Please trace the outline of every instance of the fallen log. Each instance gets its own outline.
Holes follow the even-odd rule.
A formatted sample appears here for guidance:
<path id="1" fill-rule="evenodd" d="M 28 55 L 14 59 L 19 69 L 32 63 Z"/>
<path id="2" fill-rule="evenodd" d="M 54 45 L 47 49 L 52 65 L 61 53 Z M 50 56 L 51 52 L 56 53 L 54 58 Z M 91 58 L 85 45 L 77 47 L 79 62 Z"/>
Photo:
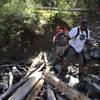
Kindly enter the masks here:
<path id="1" fill-rule="evenodd" d="M 36 69 L 37 68 L 33 68 L 40 63 L 41 59 L 43 56 L 43 52 L 42 52 L 37 56 L 39 57 L 36 57 L 33 61 L 33 62 L 30 67 L 26 75 L 24 76 L 28 76 L 30 74 L 32 74 L 30 73 Z"/>
<path id="2" fill-rule="evenodd" d="M 14 79 L 12 72 L 10 72 L 8 73 L 9 77 L 9 88 L 12 86 L 13 82 L 13 77 Z"/>
<path id="3" fill-rule="evenodd" d="M 5 65 L 0 65 L 0 69 L 1 68 L 11 67 L 15 65 L 13 64 L 3 64 Z"/>
<path id="4" fill-rule="evenodd" d="M 9 62 L 9 64 L 5 64 L 6 63 L 8 62 L 3 62 L 5 63 L 0 65 L 0 68 L 4 68 L 11 67 L 15 66 L 20 67 L 28 65 L 31 65 L 32 61 L 33 60 L 25 60 L 27 61 L 14 62 Z"/>
<path id="5" fill-rule="evenodd" d="M 69 86 L 56 77 L 54 74 L 49 73 L 45 73 L 44 76 L 45 79 L 57 88 L 60 92 L 64 93 L 67 98 L 71 100 L 90 100 L 88 97 L 77 91 L 73 88 Z"/>
<path id="6" fill-rule="evenodd" d="M 30 78 L 26 77 L 23 79 L 22 79 L 17 83 L 11 86 L 5 93 L 0 96 L 0 100 L 5 100 L 13 94 L 16 90 L 18 88 L 23 84 Z"/>
<path id="7" fill-rule="evenodd" d="M 46 73 L 50 71 L 50 67 L 51 67 L 49 64 L 47 56 L 47 53 L 44 53 L 44 59 L 46 66 L 45 65 L 46 69 L 44 73 Z"/>
<path id="8" fill-rule="evenodd" d="M 29 70 L 25 76 L 25 77 L 20 80 L 20 81 L 10 87 L 5 93 L 0 96 L 0 100 L 2 100 L 6 99 L 12 95 L 16 90 L 18 88 L 26 82 L 29 78 L 29 76 L 28 75 L 36 70 L 37 68 L 34 67 L 39 64 L 39 62 L 43 55 L 43 53 L 40 53 L 33 61 L 33 62 Z M 36 62 L 35 63 L 35 61 L 36 61 Z"/>
<path id="9" fill-rule="evenodd" d="M 4 85 L 1 81 L 0 84 L 0 97 L 1 95 L 4 91 Z"/>
<path id="10" fill-rule="evenodd" d="M 27 96 L 25 100 L 36 100 L 40 91 L 41 91 L 42 86 L 43 88 L 44 80 L 42 78 L 37 84 L 31 91 L 28 96 Z"/>
<path id="11" fill-rule="evenodd" d="M 6 99 L 12 95 L 16 90 L 18 88 L 24 84 L 29 78 L 29 76 L 26 76 L 23 78 L 17 83 L 13 85 L 2 95 L 1 94 L 0 100 L 2 100 Z M 38 69 L 34 72 L 33 70 L 33 73 L 40 71 L 44 66 L 44 64 L 42 64 L 39 69 Z"/>
<path id="12" fill-rule="evenodd" d="M 52 87 L 48 82 L 47 85 L 47 100 L 56 100 L 56 98 L 52 89 Z"/>
<path id="13" fill-rule="evenodd" d="M 3 76 L 3 80 L 2 80 L 4 87 L 4 91 L 3 89 L 4 93 L 8 88 L 9 87 L 8 84 L 8 74 Z"/>
<path id="14" fill-rule="evenodd" d="M 10 98 L 7 99 L 9 100 L 23 100 L 25 97 L 29 92 L 35 85 L 39 80 L 42 76 L 42 73 L 40 72 L 35 72 L 37 73 L 33 73 L 32 76 L 31 74 L 29 80 L 27 81 L 19 88 L 17 90 Z M 24 92 L 23 93 L 23 91 L 24 91 Z"/>
<path id="15" fill-rule="evenodd" d="M 65 99 L 58 94 L 56 94 L 57 100 L 67 100 Z"/>
<path id="16" fill-rule="evenodd" d="M 37 72 L 41 71 L 45 65 L 44 63 L 35 71 Z"/>

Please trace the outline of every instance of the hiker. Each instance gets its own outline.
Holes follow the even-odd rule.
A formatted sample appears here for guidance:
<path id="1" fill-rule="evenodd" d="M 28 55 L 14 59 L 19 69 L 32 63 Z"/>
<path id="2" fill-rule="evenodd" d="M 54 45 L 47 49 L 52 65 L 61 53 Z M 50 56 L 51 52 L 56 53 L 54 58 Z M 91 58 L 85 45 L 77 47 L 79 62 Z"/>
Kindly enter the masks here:
<path id="1" fill-rule="evenodd" d="M 54 36 L 58 33 L 62 31 L 62 29 L 60 25 L 58 23 L 57 26 L 56 25 L 55 30 L 53 36 Z"/>
<path id="2" fill-rule="evenodd" d="M 64 52 L 65 50 L 67 41 L 65 33 L 63 31 L 62 29 L 62 31 L 56 34 L 53 39 L 56 46 L 56 51 L 55 49 L 56 53 L 55 51 L 57 57 L 61 56 Z"/>
<path id="3" fill-rule="evenodd" d="M 53 42 L 55 46 L 55 54 L 61 56 L 64 52 L 67 47 L 68 41 L 67 42 L 68 33 L 70 29 L 71 28 L 67 25 L 65 25 L 61 27 L 62 26 L 58 24 L 56 27 L 56 32 L 53 38 Z"/>
<path id="4" fill-rule="evenodd" d="M 83 68 L 85 65 L 85 59 L 83 51 L 83 49 L 85 45 L 85 43 L 91 44 L 89 43 L 90 35 L 90 30 L 88 28 L 88 24 L 87 20 L 82 20 L 80 24 L 80 26 L 73 28 L 69 31 L 69 36 L 70 40 L 69 41 L 69 45 L 68 49 L 66 49 L 63 55 L 62 54 L 64 64 L 65 66 L 72 65 L 77 65 L 81 66 L 79 68 L 79 77 L 80 81 L 81 81 L 83 73 Z"/>
<path id="5" fill-rule="evenodd" d="M 59 25 L 57 25 L 53 34 L 53 49 L 52 47 L 54 55 L 56 52 L 56 45 L 55 40 L 56 34 L 62 31 L 61 26 Z"/>
<path id="6" fill-rule="evenodd" d="M 62 68 L 60 68 L 62 64 L 60 57 L 64 52 L 66 50 L 67 46 L 67 40 L 68 34 L 67 36 L 69 29 L 67 26 L 62 27 L 62 28 L 58 26 L 56 28 L 56 32 L 59 32 L 55 34 L 53 38 L 53 44 L 54 42 L 53 46 L 55 46 L 55 48 L 53 52 L 55 57 L 55 60 L 53 66 L 54 66 L 53 70 L 57 73 L 60 74 Z"/>

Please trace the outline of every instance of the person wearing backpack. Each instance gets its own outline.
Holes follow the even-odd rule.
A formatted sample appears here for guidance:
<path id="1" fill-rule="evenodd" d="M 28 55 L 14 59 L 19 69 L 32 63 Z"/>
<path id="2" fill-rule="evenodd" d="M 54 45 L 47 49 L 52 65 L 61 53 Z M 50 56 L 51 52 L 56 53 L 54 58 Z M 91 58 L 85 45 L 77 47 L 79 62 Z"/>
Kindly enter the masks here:
<path id="1" fill-rule="evenodd" d="M 71 28 L 67 25 L 64 25 L 61 29 L 61 26 L 57 25 L 56 29 L 56 33 L 53 38 L 53 42 L 56 46 L 55 52 L 56 50 L 56 55 L 57 55 L 61 56 L 64 52 L 67 47 L 68 41 L 67 36 L 68 38 L 68 33 L 70 29 Z"/>
<path id="2" fill-rule="evenodd" d="M 53 34 L 53 36 L 62 31 L 62 29 L 60 25 L 58 24 L 55 28 L 55 30 Z"/>
<path id="3" fill-rule="evenodd" d="M 81 81 L 83 73 L 83 69 L 85 65 L 85 59 L 83 51 L 83 47 L 84 48 L 86 41 L 89 45 L 90 43 L 89 44 L 90 36 L 90 30 L 88 28 L 88 24 L 87 20 L 82 20 L 80 24 L 80 26 L 73 28 L 69 31 L 69 35 L 68 33 L 70 39 L 69 42 L 69 46 L 65 51 L 62 56 L 63 60 L 65 66 L 72 65 L 79 65 L 79 77 L 80 81 Z"/>
<path id="4" fill-rule="evenodd" d="M 54 42 L 56 46 L 56 56 L 58 56 L 58 57 L 62 55 L 64 52 L 66 47 L 67 41 L 67 39 L 64 31 L 62 29 L 62 31 L 56 34 L 53 39 L 54 39 Z"/>

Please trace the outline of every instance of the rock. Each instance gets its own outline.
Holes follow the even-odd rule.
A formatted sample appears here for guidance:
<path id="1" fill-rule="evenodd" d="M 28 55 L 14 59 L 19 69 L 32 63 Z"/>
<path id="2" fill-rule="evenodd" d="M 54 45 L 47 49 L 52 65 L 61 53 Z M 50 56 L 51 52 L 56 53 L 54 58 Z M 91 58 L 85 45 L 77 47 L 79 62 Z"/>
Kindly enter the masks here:
<path id="1" fill-rule="evenodd" d="M 16 66 L 14 66 L 12 67 L 12 71 L 14 78 L 14 82 L 18 82 L 21 78 L 23 74 L 24 73 L 22 73 L 18 70 Z"/>
<path id="2" fill-rule="evenodd" d="M 72 87 L 76 84 L 79 83 L 79 79 L 70 75 L 66 75 L 66 80 L 68 77 L 69 80 L 68 85 Z"/>
<path id="3" fill-rule="evenodd" d="M 90 55 L 91 57 L 96 58 L 100 58 L 100 48 L 95 48 L 91 51 Z"/>
<path id="4" fill-rule="evenodd" d="M 2 47 L 2 50 L 4 53 L 7 52 L 7 47 Z"/>
<path id="5" fill-rule="evenodd" d="M 88 84 L 87 82 L 80 82 L 76 84 L 73 86 L 73 87 L 78 90 L 78 91 L 87 93 L 87 88 L 86 88 Z"/>
<path id="6" fill-rule="evenodd" d="M 94 83 L 90 83 L 89 86 L 87 93 L 89 97 L 94 98 L 99 98 L 99 100 L 100 100 L 100 86 Z"/>
<path id="7" fill-rule="evenodd" d="M 75 73 L 75 75 L 79 73 L 79 68 L 74 66 L 68 66 L 67 69 L 68 69 L 67 74 L 69 74 L 74 75 Z"/>
<path id="8" fill-rule="evenodd" d="M 100 84 L 100 77 L 98 75 L 88 74 L 87 77 L 89 77 L 93 83 Z"/>
<path id="9" fill-rule="evenodd" d="M 62 69 L 62 66 L 60 64 L 56 64 L 58 65 L 53 66 L 53 71 L 54 69 L 55 73 L 60 74 Z"/>
<path id="10" fill-rule="evenodd" d="M 100 26 L 96 26 L 95 29 L 97 29 L 95 30 L 100 29 Z"/>
<path id="11" fill-rule="evenodd" d="M 22 75 L 22 73 L 18 70 L 16 66 L 13 66 L 12 69 L 13 74 L 16 75 Z"/>
<path id="12" fill-rule="evenodd" d="M 55 65 L 55 69 L 59 75 L 61 73 L 62 67 L 61 65 Z"/>

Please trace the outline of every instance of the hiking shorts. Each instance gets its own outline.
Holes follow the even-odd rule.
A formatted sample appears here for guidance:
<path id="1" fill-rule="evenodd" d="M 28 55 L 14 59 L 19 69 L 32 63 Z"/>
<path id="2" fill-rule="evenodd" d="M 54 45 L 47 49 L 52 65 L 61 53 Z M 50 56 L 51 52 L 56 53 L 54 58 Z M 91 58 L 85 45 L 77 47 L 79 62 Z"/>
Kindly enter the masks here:
<path id="1" fill-rule="evenodd" d="M 83 65 L 84 63 L 84 56 L 83 52 L 79 53 L 75 53 L 77 52 L 74 50 L 75 49 L 71 47 L 71 46 L 67 48 L 69 49 L 68 50 L 66 55 L 63 60 L 64 64 L 67 65 L 77 65 L 75 64 Z"/>

